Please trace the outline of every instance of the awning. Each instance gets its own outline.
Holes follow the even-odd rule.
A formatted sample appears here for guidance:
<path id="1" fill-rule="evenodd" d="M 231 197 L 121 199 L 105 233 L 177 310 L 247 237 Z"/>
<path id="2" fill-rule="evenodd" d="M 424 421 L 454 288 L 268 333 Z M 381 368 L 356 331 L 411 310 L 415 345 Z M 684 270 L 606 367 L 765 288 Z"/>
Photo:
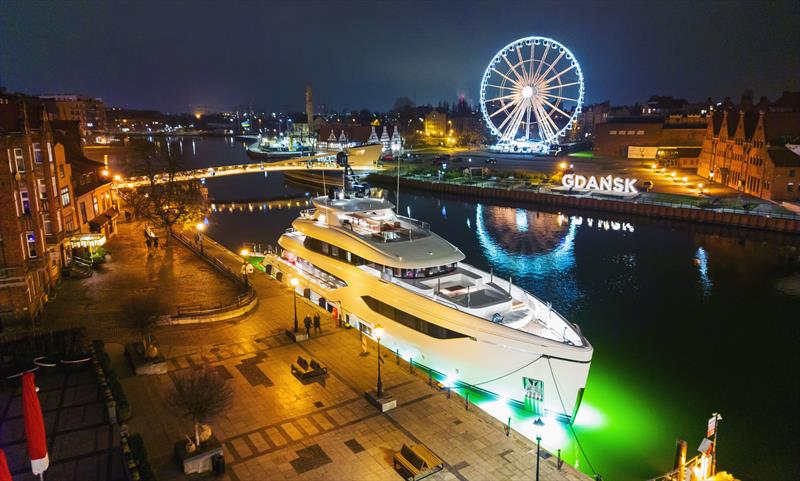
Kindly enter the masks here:
<path id="1" fill-rule="evenodd" d="M 112 220 L 118 217 L 119 213 L 116 209 L 111 208 L 98 215 L 93 219 L 89 221 L 90 227 L 91 228 L 98 230 L 107 224 L 112 222 Z"/>

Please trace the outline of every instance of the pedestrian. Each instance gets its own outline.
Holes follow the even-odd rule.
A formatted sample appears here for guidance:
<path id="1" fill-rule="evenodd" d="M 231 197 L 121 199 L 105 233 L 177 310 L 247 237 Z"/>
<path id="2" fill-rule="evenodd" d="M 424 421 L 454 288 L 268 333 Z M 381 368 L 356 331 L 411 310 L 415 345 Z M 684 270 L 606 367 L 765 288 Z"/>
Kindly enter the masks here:
<path id="1" fill-rule="evenodd" d="M 305 329 L 306 327 L 307 336 L 310 337 L 310 331 L 312 324 L 312 322 L 310 316 L 306 315 L 303 322 L 304 324 Z"/>
<path id="2" fill-rule="evenodd" d="M 152 242 L 150 237 L 148 235 L 145 239 L 145 241 L 147 248 L 149 254 L 150 251 Z"/>
<path id="3" fill-rule="evenodd" d="M 158 249 L 159 245 L 159 238 L 156 236 L 154 236 L 153 239 L 153 245 L 156 250 Z"/>
<path id="4" fill-rule="evenodd" d="M 315 334 L 318 332 L 322 333 L 321 332 L 320 314 L 319 313 L 315 313 L 313 319 L 313 325 L 315 330 Z"/>

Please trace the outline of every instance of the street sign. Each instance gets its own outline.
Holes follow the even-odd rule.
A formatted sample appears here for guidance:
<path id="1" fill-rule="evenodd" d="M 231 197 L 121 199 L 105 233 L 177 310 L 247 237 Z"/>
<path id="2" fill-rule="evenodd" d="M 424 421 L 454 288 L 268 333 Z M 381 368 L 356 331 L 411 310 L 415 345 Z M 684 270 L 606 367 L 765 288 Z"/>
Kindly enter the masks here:
<path id="1" fill-rule="evenodd" d="M 712 450 L 713 444 L 711 440 L 707 438 L 704 438 L 701 442 L 699 448 L 698 446 L 698 451 L 703 454 L 706 455 L 710 455 Z"/>
<path id="2" fill-rule="evenodd" d="M 717 418 L 718 417 L 714 416 L 708 420 L 707 431 L 707 437 L 710 437 L 709 438 L 714 435 L 716 431 L 716 426 Z"/>

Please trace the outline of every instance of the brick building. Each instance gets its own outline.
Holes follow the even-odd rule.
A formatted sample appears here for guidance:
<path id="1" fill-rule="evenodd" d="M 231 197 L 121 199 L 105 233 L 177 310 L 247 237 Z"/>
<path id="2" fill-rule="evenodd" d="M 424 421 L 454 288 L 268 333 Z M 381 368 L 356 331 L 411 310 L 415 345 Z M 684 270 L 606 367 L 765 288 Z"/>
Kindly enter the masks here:
<path id="1" fill-rule="evenodd" d="M 37 317 L 59 279 L 63 261 L 60 253 L 68 235 L 64 228 L 62 213 L 59 200 L 53 151 L 53 136 L 49 121 L 49 115 L 40 99 L 18 95 L 0 94 L 0 157 L 6 157 L 0 161 L 0 326 L 17 321 L 26 321 Z"/>
<path id="2" fill-rule="evenodd" d="M 603 156 L 644 159 L 671 158 L 671 156 L 662 156 L 659 152 L 674 152 L 679 148 L 697 148 L 702 146 L 706 131 L 705 118 L 700 116 L 679 115 L 661 116 L 614 117 L 594 126 L 594 150 L 596 154 Z M 681 157 L 685 159 L 678 167 L 696 167 L 696 159 Z"/>
<path id="3" fill-rule="evenodd" d="M 81 132 L 92 131 L 107 131 L 107 118 L 105 104 L 101 99 L 88 97 L 80 95 L 46 95 L 39 98 L 50 100 L 54 102 L 57 110 L 57 118 L 60 120 L 71 120 L 78 121 L 80 126 Z"/>
<path id="4" fill-rule="evenodd" d="M 447 136 L 449 132 L 447 119 L 447 115 L 444 113 L 434 109 L 425 116 L 424 125 L 424 129 L 426 137 L 443 137 Z"/>
<path id="5" fill-rule="evenodd" d="M 708 119 L 706 132 L 697 172 L 700 176 L 751 195 L 775 201 L 795 201 L 800 199 L 800 150 L 791 145 L 800 143 L 800 92 L 784 92 L 781 98 L 771 104 L 764 98 L 755 105 L 746 97 L 738 107 L 728 101 L 720 105 Z"/>

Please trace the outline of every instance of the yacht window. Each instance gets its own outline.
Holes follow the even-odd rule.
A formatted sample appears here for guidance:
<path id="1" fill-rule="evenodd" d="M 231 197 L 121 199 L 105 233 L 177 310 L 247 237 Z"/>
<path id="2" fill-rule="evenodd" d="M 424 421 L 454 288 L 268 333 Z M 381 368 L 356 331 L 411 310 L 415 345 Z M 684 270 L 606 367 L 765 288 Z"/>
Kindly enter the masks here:
<path id="1" fill-rule="evenodd" d="M 323 253 L 328 254 L 329 252 L 329 244 L 325 242 L 322 242 L 321 245 L 321 249 Z"/>
<path id="2" fill-rule="evenodd" d="M 417 317 L 378 300 L 370 296 L 362 296 L 362 298 L 368 306 L 373 311 L 419 332 L 438 339 L 447 339 L 464 338 L 469 336 L 451 330 Z"/>
<path id="3" fill-rule="evenodd" d="M 331 245 L 330 247 L 331 251 L 331 255 L 335 257 L 339 257 L 339 248 L 335 246 Z"/>

